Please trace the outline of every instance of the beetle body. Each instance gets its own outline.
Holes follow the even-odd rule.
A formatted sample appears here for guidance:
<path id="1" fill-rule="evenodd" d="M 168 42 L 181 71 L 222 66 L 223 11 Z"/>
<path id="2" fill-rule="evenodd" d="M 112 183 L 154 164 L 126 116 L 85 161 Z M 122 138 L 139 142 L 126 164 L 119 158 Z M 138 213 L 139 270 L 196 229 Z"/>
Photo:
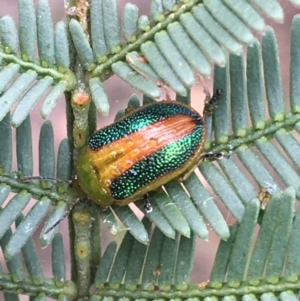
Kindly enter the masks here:
<path id="1" fill-rule="evenodd" d="M 199 163 L 205 140 L 205 122 L 199 113 L 187 105 L 171 101 L 162 101 L 145 106 L 135 110 L 115 123 L 101 129 L 93 134 L 89 140 L 88 145 L 81 150 L 79 154 L 77 168 L 77 175 L 80 186 L 90 199 L 102 206 L 107 206 L 112 204 L 125 205 L 139 199 L 148 192 L 156 189 L 171 180 L 190 172 Z"/>

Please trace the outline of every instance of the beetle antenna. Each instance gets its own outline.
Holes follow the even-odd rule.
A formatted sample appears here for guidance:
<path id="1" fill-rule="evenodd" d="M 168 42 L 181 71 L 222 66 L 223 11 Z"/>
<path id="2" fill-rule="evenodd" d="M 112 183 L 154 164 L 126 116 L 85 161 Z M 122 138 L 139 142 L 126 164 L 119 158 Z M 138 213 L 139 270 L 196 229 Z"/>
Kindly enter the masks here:
<path id="1" fill-rule="evenodd" d="M 44 234 L 46 235 L 52 230 L 56 227 L 67 217 L 70 212 L 70 210 L 67 210 L 63 216 L 45 231 Z"/>
<path id="2" fill-rule="evenodd" d="M 80 200 L 80 198 L 78 198 L 70 207 L 63 215 L 63 216 L 48 228 L 44 233 L 45 235 L 47 234 L 61 223 L 70 213 L 74 207 Z"/>
<path id="3" fill-rule="evenodd" d="M 66 183 L 70 184 L 71 182 L 71 180 L 63 180 L 56 178 L 50 177 L 34 176 L 28 176 L 30 177 L 25 177 L 19 180 L 22 182 L 25 182 L 33 180 L 50 180 L 61 183 Z"/>

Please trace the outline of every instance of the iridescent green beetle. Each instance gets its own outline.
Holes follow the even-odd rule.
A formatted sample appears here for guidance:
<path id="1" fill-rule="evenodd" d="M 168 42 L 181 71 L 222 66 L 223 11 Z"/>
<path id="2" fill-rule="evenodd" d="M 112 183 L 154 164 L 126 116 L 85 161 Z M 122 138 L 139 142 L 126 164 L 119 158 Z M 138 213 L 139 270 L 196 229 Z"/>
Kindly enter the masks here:
<path id="1" fill-rule="evenodd" d="M 77 179 L 80 186 L 89 198 L 101 206 L 108 206 L 112 204 L 125 205 L 141 198 L 151 191 L 176 178 L 185 179 L 191 173 L 202 158 L 215 157 L 215 154 L 203 154 L 206 132 L 205 117 L 212 112 L 211 109 L 221 97 L 221 90 L 217 90 L 210 101 L 205 104 L 204 118 L 190 106 L 175 101 L 163 101 L 147 105 L 133 111 L 118 121 L 95 132 L 89 140 L 88 145 L 80 151 L 77 164 Z M 146 209 L 151 210 L 148 203 Z"/>

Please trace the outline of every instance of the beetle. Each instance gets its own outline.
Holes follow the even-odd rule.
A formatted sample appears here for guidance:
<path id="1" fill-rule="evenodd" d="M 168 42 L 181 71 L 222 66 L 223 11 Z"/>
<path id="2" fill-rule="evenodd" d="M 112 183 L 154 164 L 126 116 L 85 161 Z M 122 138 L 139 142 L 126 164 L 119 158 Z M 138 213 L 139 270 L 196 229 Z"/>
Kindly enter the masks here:
<path id="1" fill-rule="evenodd" d="M 222 96 L 222 90 L 216 90 L 215 94 L 206 102 L 202 117 L 198 112 L 188 105 L 172 101 L 164 101 L 152 103 L 132 111 L 116 122 L 97 131 L 90 137 L 88 144 L 80 150 L 76 166 L 77 182 L 87 197 L 99 205 L 104 207 L 114 204 L 122 206 L 128 204 L 144 197 L 146 212 L 152 211 L 147 194 L 173 179 L 184 180 L 190 175 L 200 161 L 206 158 L 213 158 L 218 159 L 223 158 L 223 153 L 203 153 L 206 135 L 206 116 L 211 115 L 214 108 Z"/>

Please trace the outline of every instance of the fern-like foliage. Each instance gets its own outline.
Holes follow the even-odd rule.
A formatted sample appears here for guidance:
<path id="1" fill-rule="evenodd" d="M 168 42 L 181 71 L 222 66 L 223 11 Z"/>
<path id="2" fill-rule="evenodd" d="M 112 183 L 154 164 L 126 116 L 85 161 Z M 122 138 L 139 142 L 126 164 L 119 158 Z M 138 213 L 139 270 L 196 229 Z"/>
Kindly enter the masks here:
<path id="1" fill-rule="evenodd" d="M 45 94 L 47 95 L 42 108 L 42 115 L 45 119 L 50 113 L 60 96 L 62 96 L 64 91 L 74 88 L 75 80 L 74 75 L 69 70 L 70 61 L 69 52 L 69 45 L 66 26 L 63 22 L 58 23 L 54 34 L 50 8 L 47 1 L 39 1 L 37 11 L 35 12 L 32 1 L 19 1 L 19 19 L 20 25 L 18 33 L 13 20 L 10 16 L 4 16 L 1 20 L 0 25 L 1 39 L 2 48 L 1 46 L 1 103 L 2 107 L 0 117 L 0 121 L 4 118 L 17 101 L 18 103 L 12 116 L 12 125 L 19 126 L 41 97 Z M 35 58 L 35 44 L 38 44 L 39 60 Z M 21 76 L 17 76 L 19 72 Z"/>
<path id="2" fill-rule="evenodd" d="M 236 54 L 242 53 L 242 43 L 251 44 L 254 38 L 251 29 L 262 33 L 265 29 L 265 22 L 256 9 L 256 5 L 273 20 L 282 21 L 284 12 L 277 2 L 272 0 L 266 3 L 241 1 L 201 1 L 197 0 L 181 1 L 153 1 L 151 7 L 151 16 L 138 16 L 138 9 L 135 5 L 127 4 L 123 13 L 121 35 L 119 28 L 116 1 L 94 0 L 90 4 L 90 24 L 86 14 L 89 2 L 69 8 L 68 13 L 77 16 L 78 21 L 73 17 L 69 24 L 69 29 L 80 62 L 88 72 L 89 86 L 93 100 L 100 111 L 107 115 L 109 107 L 107 97 L 101 82 L 114 73 L 134 87 L 152 98 L 158 98 L 161 93 L 156 83 L 160 82 L 169 86 L 176 92 L 184 96 L 195 81 L 194 71 L 206 76 L 211 74 L 210 61 L 221 66 L 226 64 L 226 53 L 222 47 Z M 19 0 L 19 36 L 13 20 L 8 16 L 1 18 L 1 37 L 2 49 L 0 56 L 3 66 L 0 91 L 5 92 L 1 99 L 5 105 L 0 116 L 1 121 L 15 103 L 19 103 L 12 117 L 13 125 L 18 126 L 45 92 L 51 87 L 42 107 L 42 116 L 46 118 L 63 92 L 75 88 L 74 70 L 70 71 L 70 51 L 66 25 L 59 21 L 54 31 L 48 0 L 39 1 L 36 13 L 31 0 Z M 35 58 L 35 44 L 38 44 L 39 60 Z M 20 70 L 22 75 L 18 78 L 13 78 Z"/>
<path id="3" fill-rule="evenodd" d="M 194 298 L 228 298 L 257 300 L 258 298 L 277 299 L 295 298 L 299 289 L 299 252 L 300 242 L 298 237 L 300 224 L 299 211 L 294 212 L 295 200 L 295 190 L 291 186 L 283 192 L 278 192 L 273 195 L 261 220 L 259 215 L 261 204 L 259 200 L 254 198 L 247 204 L 244 215 L 240 223 L 230 227 L 230 238 L 220 243 L 211 276 L 210 281 L 194 285 L 189 284 L 194 251 L 195 236 L 190 239 L 177 236 L 175 240 L 169 239 L 157 228 L 153 231 L 152 240 L 148 248 L 138 242 L 127 232 L 117 252 L 114 241 L 107 248 L 98 269 L 92 289 L 98 298 L 109 297 L 117 298 L 126 297 L 133 298 L 132 289 L 149 299 L 164 298 L 170 299 L 181 298 L 187 299 Z M 256 239 L 256 232 L 259 219 L 261 225 Z M 150 229 L 149 221 L 144 220 L 145 226 Z"/>
<path id="4" fill-rule="evenodd" d="M 139 16 L 137 6 L 126 4 L 123 12 L 121 34 L 118 23 L 116 1 L 107 0 L 77 1 L 66 10 L 69 19 L 67 23 L 59 22 L 54 30 L 49 6 L 47 0 L 40 0 L 35 11 L 32 0 L 19 0 L 19 31 L 11 18 L 7 16 L 0 18 L 0 142 L 0 184 L 0 243 L 8 272 L 4 274 L 0 266 L 0 287 L 4 290 L 6 300 L 17 300 L 20 290 L 38 300 L 46 300 L 47 296 L 62 300 L 99 300 L 107 298 L 154 299 L 235 297 L 253 298 L 254 294 L 262 294 L 262 298 L 287 298 L 299 290 L 298 277 L 300 271 L 297 256 L 299 245 L 297 238 L 298 224 L 297 213 L 294 221 L 293 205 L 300 194 L 299 160 L 300 146 L 295 132 L 299 132 L 300 16 L 294 18 L 291 32 L 290 103 L 284 100 L 276 38 L 273 30 L 265 25 L 261 12 L 278 21 L 283 20 L 283 12 L 276 0 L 260 1 L 241 1 L 220 0 L 198 1 L 152 0 L 151 16 Z M 69 218 L 72 268 L 71 281 L 66 280 L 62 238 L 58 233 L 58 222 L 79 197 L 78 191 L 70 183 L 78 149 L 86 143 L 88 136 L 96 129 L 95 107 L 105 114 L 109 111 L 108 98 L 103 87 L 103 81 L 114 74 L 144 93 L 143 104 L 153 101 L 161 95 L 158 83 L 168 86 L 177 93 L 177 100 L 190 104 L 190 89 L 195 81 L 195 72 L 208 77 L 214 67 L 214 88 L 223 90 L 224 96 L 212 118 L 208 119 L 205 151 L 224 152 L 230 156 L 217 162 L 201 162 L 199 169 L 209 187 L 194 173 L 180 185 L 177 181 L 168 182 L 161 191 L 151 193 L 152 212 L 140 222 L 130 206 L 119 207 L 113 206 L 103 210 L 95 205 L 83 202 L 77 204 Z M 53 130 L 50 122 L 46 121 L 40 131 L 39 148 L 39 179 L 27 181 L 33 171 L 31 131 L 29 111 L 46 94 L 41 115 L 46 118 L 63 92 L 67 100 L 68 139 L 62 141 L 56 159 L 53 143 Z M 208 239 L 209 226 L 224 240 L 220 245 L 209 286 L 195 286 L 190 283 L 196 237 Z M 53 279 L 46 279 L 31 236 L 47 214 L 52 203 L 53 209 L 43 228 L 40 238 L 42 246 L 52 245 L 52 261 Z M 123 230 L 119 220 L 128 230 L 119 248 L 112 241 L 101 258 L 100 219 L 114 235 Z M 257 199 L 263 189 L 273 196 L 263 216 L 258 239 L 254 241 L 253 237 L 261 205 Z M 216 194 L 237 221 L 236 226 L 229 228 L 215 201 Z M 14 155 L 11 124 L 16 127 L 16 154 L 18 170 L 12 172 L 12 159 Z M 32 197 L 38 200 L 24 218 L 22 212 Z M 134 94 L 127 105 L 131 108 L 140 106 L 140 100 Z M 261 45 L 253 36 L 252 31 L 265 32 Z M 133 206 L 143 209 L 143 201 L 137 201 Z M 242 44 L 248 44 L 246 58 L 242 50 Z M 35 57 L 35 44 L 38 48 L 38 58 Z M 14 223 L 17 230 L 10 230 Z M 25 261 L 23 266 L 20 251 Z"/>

